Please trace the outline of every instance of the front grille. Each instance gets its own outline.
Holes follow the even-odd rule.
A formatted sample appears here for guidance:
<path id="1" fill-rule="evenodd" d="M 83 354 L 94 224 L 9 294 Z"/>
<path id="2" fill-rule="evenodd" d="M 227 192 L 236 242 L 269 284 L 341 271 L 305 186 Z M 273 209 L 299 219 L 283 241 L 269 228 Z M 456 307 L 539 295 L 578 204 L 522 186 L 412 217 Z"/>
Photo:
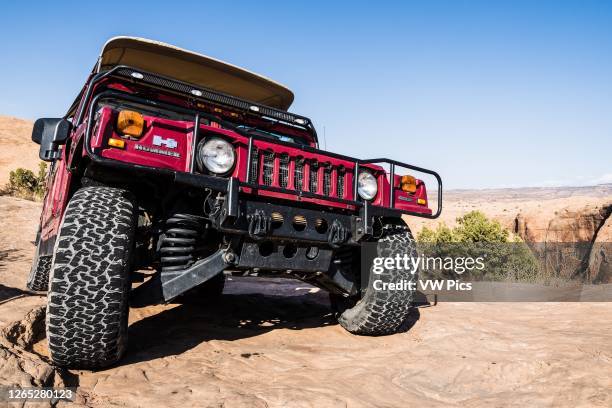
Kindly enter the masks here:
<path id="1" fill-rule="evenodd" d="M 328 163 L 306 160 L 300 156 L 292 157 L 285 153 L 277 154 L 271 151 L 258 149 L 254 146 L 251 155 L 249 183 L 292 189 L 296 191 L 305 191 L 330 197 L 345 198 L 345 179 L 347 172 L 343 165 L 335 166 Z M 304 184 L 306 172 L 308 176 L 308 182 Z M 318 192 L 319 186 L 322 191 Z"/>

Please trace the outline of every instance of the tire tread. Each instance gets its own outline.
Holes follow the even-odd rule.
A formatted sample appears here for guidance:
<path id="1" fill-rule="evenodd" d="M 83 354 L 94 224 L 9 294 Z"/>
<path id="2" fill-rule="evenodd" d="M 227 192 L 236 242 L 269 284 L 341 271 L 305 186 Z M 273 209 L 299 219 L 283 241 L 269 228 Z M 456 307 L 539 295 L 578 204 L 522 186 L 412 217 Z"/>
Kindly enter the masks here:
<path id="1" fill-rule="evenodd" d="M 350 332 L 355 334 L 375 336 L 393 334 L 400 331 L 410 311 L 411 303 L 414 297 L 414 291 L 406 290 L 391 291 L 387 290 L 381 291 L 367 290 L 364 296 L 351 307 L 346 307 L 339 311 L 338 318 L 340 325 Z M 383 226 L 381 235 L 377 242 L 377 257 L 393 257 L 397 254 L 407 254 L 411 256 L 416 256 L 416 243 L 409 228 L 404 225 L 387 224 Z M 417 273 L 411 274 L 405 270 L 387 269 L 381 274 L 376 277 L 384 282 L 397 282 L 403 279 L 411 282 L 417 280 Z M 343 302 L 335 301 L 338 305 Z"/>
<path id="2" fill-rule="evenodd" d="M 130 261 L 135 227 L 135 205 L 128 191 L 109 187 L 86 187 L 77 191 L 68 204 L 58 235 L 52 262 L 47 305 L 47 336 L 51 358 L 55 365 L 72 368 L 100 368 L 113 364 L 122 356 L 127 344 L 127 328 Z"/>

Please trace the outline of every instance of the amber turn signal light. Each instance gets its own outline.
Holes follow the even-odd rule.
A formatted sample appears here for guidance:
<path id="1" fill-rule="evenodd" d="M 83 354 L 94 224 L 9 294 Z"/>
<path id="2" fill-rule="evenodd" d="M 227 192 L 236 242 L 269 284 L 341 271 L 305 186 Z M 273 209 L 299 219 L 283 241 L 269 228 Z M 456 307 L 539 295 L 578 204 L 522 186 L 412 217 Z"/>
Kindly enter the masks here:
<path id="1" fill-rule="evenodd" d="M 407 192 L 411 193 L 415 193 L 417 188 L 416 181 L 415 177 L 408 175 L 403 175 L 400 180 L 400 184 L 401 190 Z"/>
<path id="2" fill-rule="evenodd" d="M 120 139 L 114 138 L 109 138 L 108 143 L 109 146 L 123 149 L 125 146 L 125 141 Z"/>
<path id="3" fill-rule="evenodd" d="M 138 112 L 127 110 L 123 110 L 119 112 L 117 123 L 117 130 L 122 134 L 131 136 L 135 137 L 139 137 L 142 135 L 144 126 L 144 120 L 142 115 Z"/>

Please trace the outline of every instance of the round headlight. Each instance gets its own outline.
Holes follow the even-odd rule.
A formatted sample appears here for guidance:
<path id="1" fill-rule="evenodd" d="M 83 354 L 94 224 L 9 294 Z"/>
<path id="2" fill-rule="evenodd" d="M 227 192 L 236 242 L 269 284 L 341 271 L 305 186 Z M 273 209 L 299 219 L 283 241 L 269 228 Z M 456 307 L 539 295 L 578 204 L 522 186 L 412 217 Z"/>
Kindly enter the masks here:
<path id="1" fill-rule="evenodd" d="M 205 168 L 211 172 L 218 174 L 228 173 L 232 168 L 235 162 L 235 152 L 233 147 L 230 143 L 223 139 L 215 137 L 205 139 L 204 143 L 200 142 L 198 150 L 197 159 L 198 166 L 201 172 Z"/>
<path id="2" fill-rule="evenodd" d="M 360 197 L 366 200 L 372 200 L 376 196 L 378 188 L 377 181 L 375 177 L 371 173 L 363 171 L 359 174 L 358 179 L 358 193 Z"/>

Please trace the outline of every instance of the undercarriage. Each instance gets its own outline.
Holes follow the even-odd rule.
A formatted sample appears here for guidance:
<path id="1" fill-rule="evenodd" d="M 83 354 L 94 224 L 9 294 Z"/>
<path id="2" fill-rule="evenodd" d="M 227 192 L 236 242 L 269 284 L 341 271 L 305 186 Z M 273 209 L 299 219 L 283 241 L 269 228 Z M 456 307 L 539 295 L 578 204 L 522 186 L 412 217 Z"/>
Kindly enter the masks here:
<path id="1" fill-rule="evenodd" d="M 297 278 L 343 296 L 355 295 L 358 288 L 357 276 L 348 276 L 339 272 L 345 264 L 352 262 L 352 253 L 358 253 L 360 243 L 354 238 L 365 235 L 357 232 L 363 225 L 359 216 L 344 213 L 320 211 L 310 208 L 246 200 L 235 200 L 237 209 L 229 210 L 226 204 L 234 200 L 230 193 L 224 194 L 206 191 L 200 202 L 192 197 L 188 200 L 180 200 L 182 209 L 162 217 L 151 216 L 144 210 L 140 218 L 139 235 L 143 241 L 137 244 L 140 267 L 155 269 L 159 274 L 137 289 L 137 295 L 141 302 L 169 301 L 186 292 L 225 272 L 232 271 L 241 275 L 260 276 L 272 275 Z M 381 223 L 381 218 L 375 218 Z"/>

